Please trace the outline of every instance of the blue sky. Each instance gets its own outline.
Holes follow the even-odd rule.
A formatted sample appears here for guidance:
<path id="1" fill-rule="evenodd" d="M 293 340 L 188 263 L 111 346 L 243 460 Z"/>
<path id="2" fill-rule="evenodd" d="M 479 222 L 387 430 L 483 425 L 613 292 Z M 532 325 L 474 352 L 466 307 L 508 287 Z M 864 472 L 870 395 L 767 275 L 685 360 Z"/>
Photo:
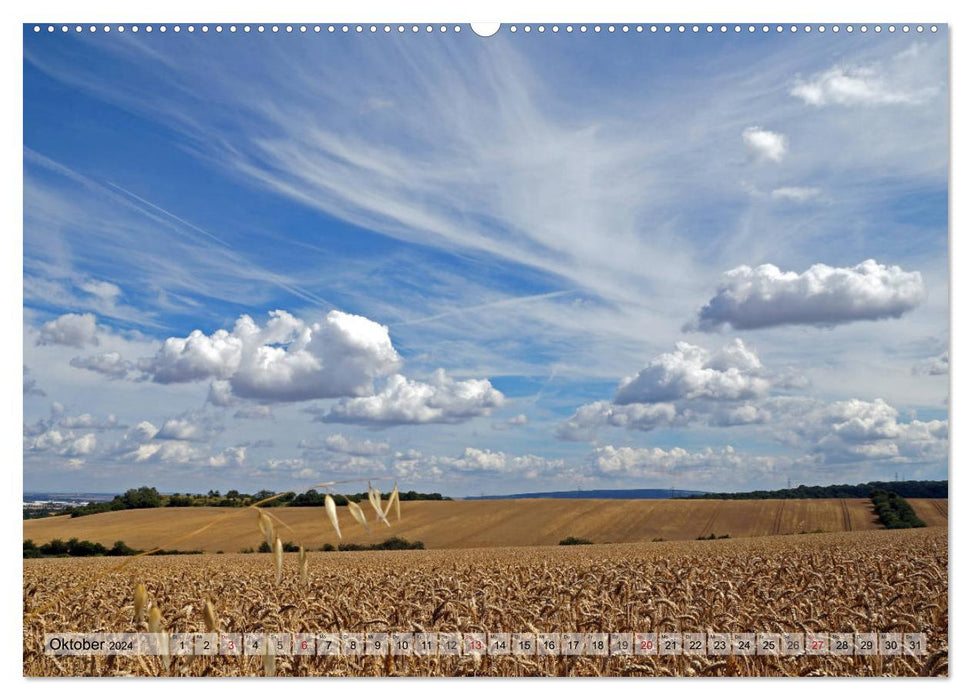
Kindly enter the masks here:
<path id="1" fill-rule="evenodd" d="M 304 489 L 323 479 L 363 476 L 453 495 L 612 486 L 732 489 L 887 478 L 944 478 L 947 472 L 948 328 L 947 196 L 948 136 L 946 34 L 552 34 L 366 34 L 36 33 L 24 27 L 24 488 L 111 490 L 148 483 L 170 491 L 240 488 Z"/>

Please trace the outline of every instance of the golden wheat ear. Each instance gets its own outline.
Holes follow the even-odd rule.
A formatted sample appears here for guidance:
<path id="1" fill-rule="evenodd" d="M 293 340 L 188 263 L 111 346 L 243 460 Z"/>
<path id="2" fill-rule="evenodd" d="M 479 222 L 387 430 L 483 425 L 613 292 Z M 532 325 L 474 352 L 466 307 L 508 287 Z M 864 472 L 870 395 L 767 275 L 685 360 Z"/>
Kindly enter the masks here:
<path id="1" fill-rule="evenodd" d="M 335 501 L 331 495 L 327 494 L 325 497 L 325 509 L 332 525 L 339 539 L 342 539 L 341 530 L 340 530 Z"/>
<path id="2" fill-rule="evenodd" d="M 147 600 L 147 594 L 144 584 L 139 583 L 135 586 L 134 595 L 134 620 L 137 625 L 142 619 L 144 613 Z"/>
<path id="3" fill-rule="evenodd" d="M 370 533 L 370 528 L 363 510 L 362 510 L 358 504 L 352 501 L 348 500 L 348 510 L 357 522 L 364 526 L 366 530 Z"/>
<path id="4" fill-rule="evenodd" d="M 396 520 L 400 522 L 400 499 L 397 484 L 395 484 L 394 488 L 389 497 L 388 503 L 384 510 L 385 518 L 387 518 L 393 507 L 395 512 Z"/>
<path id="5" fill-rule="evenodd" d="M 263 654 L 263 667 L 265 676 L 272 677 L 276 675 L 276 661 L 275 654 L 269 651 Z"/>
<path id="6" fill-rule="evenodd" d="M 273 549 L 276 572 L 276 583 L 279 584 L 282 578 L 283 556 L 283 548 L 282 543 L 279 537 L 276 537 Z"/>
<path id="7" fill-rule="evenodd" d="M 264 538 L 268 546 L 273 547 L 275 536 L 275 529 L 271 518 L 261 510 L 257 508 L 258 518 L 258 524 L 260 531 Z"/>
<path id="8" fill-rule="evenodd" d="M 368 499 L 376 514 L 376 520 L 382 521 L 390 528 L 390 524 L 386 519 L 384 510 L 382 509 L 380 492 L 374 488 L 370 481 L 368 484 Z"/>
<path id="9" fill-rule="evenodd" d="M 203 606 L 203 614 L 205 625 L 207 632 L 218 632 L 220 627 L 218 617 L 210 600 L 206 599 Z"/>
<path id="10" fill-rule="evenodd" d="M 299 549 L 298 559 L 300 580 L 302 585 L 307 585 L 309 580 L 308 561 L 305 548 L 301 545 Z"/>
<path id="11" fill-rule="evenodd" d="M 160 633 L 162 629 L 162 621 L 160 609 L 156 606 L 153 606 L 148 615 L 148 628 L 150 633 Z"/>

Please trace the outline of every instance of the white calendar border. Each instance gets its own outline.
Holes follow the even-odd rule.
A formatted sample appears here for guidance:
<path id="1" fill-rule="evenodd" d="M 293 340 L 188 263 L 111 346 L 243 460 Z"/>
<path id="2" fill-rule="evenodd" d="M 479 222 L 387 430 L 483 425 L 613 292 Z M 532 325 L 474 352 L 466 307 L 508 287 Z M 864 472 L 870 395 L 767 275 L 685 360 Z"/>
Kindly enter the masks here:
<path id="1" fill-rule="evenodd" d="M 4 154 L 8 184 L 21 181 L 21 146 L 13 135 L 22 133 L 21 24 L 28 21 L 90 19 L 135 22 L 156 22 L 161 18 L 176 18 L 180 21 L 210 21 L 217 15 L 232 15 L 233 21 L 285 21 L 296 17 L 346 21 L 426 20 L 459 21 L 604 21 L 691 22 L 765 20 L 792 22 L 824 20 L 841 22 L 894 21 L 910 17 L 957 23 L 958 35 L 968 36 L 967 10 L 945 0 L 923 0 L 919 3 L 889 0 L 864 8 L 844 0 L 820 0 L 797 7 L 767 0 L 737 0 L 729 5 L 714 0 L 650 5 L 629 0 L 600 0 L 596 2 L 507 0 L 462 4 L 440 0 L 411 0 L 407 5 L 389 0 L 359 0 L 342 7 L 333 2 L 325 8 L 309 0 L 277 0 L 271 4 L 242 0 L 217 11 L 196 0 L 169 0 L 163 11 L 149 3 L 132 3 L 121 0 L 88 0 L 82 3 L 54 0 L 42 3 L 8 3 L 4 10 L 5 43 L 8 53 L 3 75 L 19 102 L 3 112 L 6 139 Z M 967 139 L 956 128 L 952 134 L 953 174 L 949 196 L 952 208 L 950 245 L 952 354 L 960 354 L 969 348 L 968 322 L 955 315 L 954 308 L 969 306 L 971 282 L 953 273 L 969 262 L 968 243 L 953 236 L 958 227 L 967 228 L 967 185 L 958 190 L 954 186 L 969 179 Z M 19 335 L 22 329 L 22 240 L 13 234 L 3 238 L 5 271 L 0 277 L 5 288 L 4 322 Z M 951 41 L 952 64 L 965 81 L 952 80 L 952 123 L 971 123 L 968 42 Z M 952 391 L 950 418 L 959 417 L 959 425 L 952 424 L 950 465 L 971 462 L 967 439 L 968 400 L 964 393 Z M 110 679 L 57 679 L 57 695 L 94 688 L 102 697 L 128 697 L 133 686 Z M 22 404 L 15 402 L 13 414 L 0 428 L 6 464 L 22 465 Z M 0 636 L 0 662 L 4 677 L 26 689 L 20 652 L 22 634 Z M 21 582 L 13 575 L 1 580 L 5 629 L 22 631 Z M 444 679 L 409 679 L 409 684 L 428 698 L 453 698 L 457 682 Z M 9 185 L 5 190 L 9 230 L 17 231 L 22 221 L 22 190 Z M 817 683 L 787 678 L 785 693 L 796 700 L 817 698 Z M 825 685 L 828 698 L 860 694 L 860 684 L 854 679 L 833 679 Z M 137 691 L 146 700 L 165 699 L 172 693 L 167 684 L 150 681 L 138 682 Z M 954 581 L 968 582 L 966 555 L 958 559 L 954 548 L 949 559 L 951 590 L 957 590 Z M 493 685 L 462 683 L 462 694 L 469 700 L 492 697 Z M 952 604 L 949 611 L 951 628 L 968 629 L 968 605 Z M 233 690 L 238 697 L 264 697 L 266 685 L 235 683 Z M 935 684 L 935 697 L 958 697 L 958 688 L 968 683 L 954 678 L 948 684 Z M 11 360 L 2 376 L 4 396 L 13 396 L 18 380 Z M 763 690 L 768 679 L 738 679 L 732 686 L 740 691 Z M 710 698 L 711 685 L 678 687 L 681 695 Z M 952 386 L 968 387 L 962 361 L 951 365 Z M 534 681 L 509 679 L 503 688 L 534 693 Z M 581 687 L 585 695 L 610 688 L 610 681 L 592 679 Z M 952 661 L 964 669 L 968 645 L 951 646 Z M 955 507 L 949 526 L 953 533 L 959 529 L 965 513 Z M 209 679 L 185 679 L 181 687 L 210 688 Z M 12 532 L 23 526 L 11 508 L 5 514 Z M 15 469 L 15 482 L 22 492 L 22 469 Z M 952 498 L 963 487 L 951 479 Z M 384 679 L 359 679 L 360 683 L 383 683 Z M 33 683 L 30 692 L 34 695 L 41 686 Z"/>

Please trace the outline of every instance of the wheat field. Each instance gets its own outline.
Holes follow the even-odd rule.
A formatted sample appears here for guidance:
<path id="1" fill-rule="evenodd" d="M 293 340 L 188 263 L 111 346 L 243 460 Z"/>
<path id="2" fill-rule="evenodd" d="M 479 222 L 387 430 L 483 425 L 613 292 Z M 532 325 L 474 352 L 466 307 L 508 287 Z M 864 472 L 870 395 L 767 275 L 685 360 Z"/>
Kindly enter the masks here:
<path id="1" fill-rule="evenodd" d="M 380 552 L 309 553 L 306 585 L 301 583 L 297 554 L 284 554 L 282 577 L 278 584 L 272 554 L 139 557 L 119 572 L 103 573 L 115 563 L 104 558 L 24 560 L 24 674 L 29 676 L 128 675 L 251 676 L 268 672 L 260 657 L 173 657 L 168 667 L 160 657 L 55 657 L 42 654 L 44 632 L 146 632 L 146 621 L 135 621 L 135 588 L 141 583 L 160 628 L 170 632 L 206 631 L 205 600 L 212 600 L 216 624 L 225 632 L 334 632 L 338 631 L 541 632 L 798 632 L 802 631 L 923 632 L 928 636 L 928 657 L 705 657 L 519 657 L 515 656 L 367 657 L 280 656 L 272 671 L 279 676 L 646 676 L 892 676 L 947 675 L 948 621 L 948 531 L 940 527 L 915 530 L 811 534 L 704 542 L 666 542 L 584 546 Z M 100 575 L 98 579 L 65 594 L 72 584 Z"/>
<path id="2" fill-rule="evenodd" d="M 407 517 L 395 525 L 393 535 L 424 542 L 429 549 L 451 548 L 555 545 L 564 537 L 574 536 L 600 543 L 649 542 L 654 539 L 689 540 L 713 534 L 735 538 L 822 531 L 831 532 L 881 529 L 869 499 L 741 500 L 621 500 L 539 499 L 473 501 L 407 502 Z M 140 550 L 164 545 L 174 535 L 193 531 L 223 516 L 234 515 L 230 508 L 197 508 L 130 510 L 71 518 L 66 516 L 24 521 L 24 536 L 39 544 L 74 537 L 110 546 L 119 539 Z M 253 512 L 237 509 L 237 514 L 178 544 L 178 549 L 229 553 L 259 546 L 260 534 L 248 526 Z M 337 542 L 323 508 L 275 508 L 267 510 L 287 524 L 279 536 L 313 549 Z M 343 508 L 338 508 L 346 541 L 365 544 L 375 543 L 389 536 L 389 531 L 381 526 L 369 533 L 355 524 Z M 947 500 L 909 499 L 918 515 L 930 526 L 947 525 Z"/>

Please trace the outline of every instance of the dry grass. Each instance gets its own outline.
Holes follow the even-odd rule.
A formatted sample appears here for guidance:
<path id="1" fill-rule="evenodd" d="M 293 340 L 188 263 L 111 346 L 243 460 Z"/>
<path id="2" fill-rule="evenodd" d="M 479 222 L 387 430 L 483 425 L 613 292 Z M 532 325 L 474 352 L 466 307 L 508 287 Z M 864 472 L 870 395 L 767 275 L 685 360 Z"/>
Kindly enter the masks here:
<path id="1" fill-rule="evenodd" d="M 648 542 L 657 537 L 667 540 L 692 540 L 699 536 L 729 534 L 734 538 L 803 532 L 880 529 L 869 500 L 665 501 L 526 500 L 522 501 L 408 502 L 406 519 L 394 523 L 393 535 L 424 542 L 428 548 L 552 545 L 571 535 L 600 543 Z M 163 544 L 168 537 L 200 528 L 233 509 L 215 508 L 167 508 L 116 512 L 74 518 L 63 517 L 24 521 L 24 536 L 40 544 L 56 538 L 97 541 L 109 547 L 119 539 L 136 548 L 145 549 Z M 263 535 L 251 523 L 256 520 L 251 511 L 216 524 L 178 544 L 178 549 L 233 552 L 258 547 L 262 540 L 273 545 L 271 516 L 261 527 Z M 285 522 L 290 528 L 275 527 L 282 540 L 302 544 L 309 550 L 337 542 L 324 508 L 271 508 L 263 511 Z M 383 541 L 391 532 L 381 523 L 367 531 L 346 508 L 336 508 L 345 540 L 365 544 Z M 946 501 L 910 500 L 917 512 L 929 525 L 946 525 Z"/>
<path id="2" fill-rule="evenodd" d="M 24 560 L 24 611 L 51 606 L 44 614 L 24 617 L 24 674 L 32 676 L 101 675 L 450 675 L 939 675 L 947 674 L 947 531 L 940 528 L 906 531 L 879 531 L 720 541 L 568 547 L 435 551 L 308 553 L 308 582 L 300 583 L 300 554 L 284 554 L 281 583 L 277 585 L 273 554 L 142 558 L 66 598 L 58 593 L 74 580 L 101 572 L 113 563 L 106 559 Z M 215 617 L 224 632 L 440 631 L 527 631 L 550 632 L 617 631 L 796 631 L 925 632 L 932 656 L 924 658 L 890 657 L 515 657 L 173 657 L 167 661 L 154 657 L 53 657 L 42 655 L 43 632 L 136 632 L 158 624 L 171 633 L 209 630 Z M 143 582 L 150 604 L 148 624 L 136 620 L 133 590 Z M 206 611 L 206 600 L 216 601 L 215 612 Z"/>

